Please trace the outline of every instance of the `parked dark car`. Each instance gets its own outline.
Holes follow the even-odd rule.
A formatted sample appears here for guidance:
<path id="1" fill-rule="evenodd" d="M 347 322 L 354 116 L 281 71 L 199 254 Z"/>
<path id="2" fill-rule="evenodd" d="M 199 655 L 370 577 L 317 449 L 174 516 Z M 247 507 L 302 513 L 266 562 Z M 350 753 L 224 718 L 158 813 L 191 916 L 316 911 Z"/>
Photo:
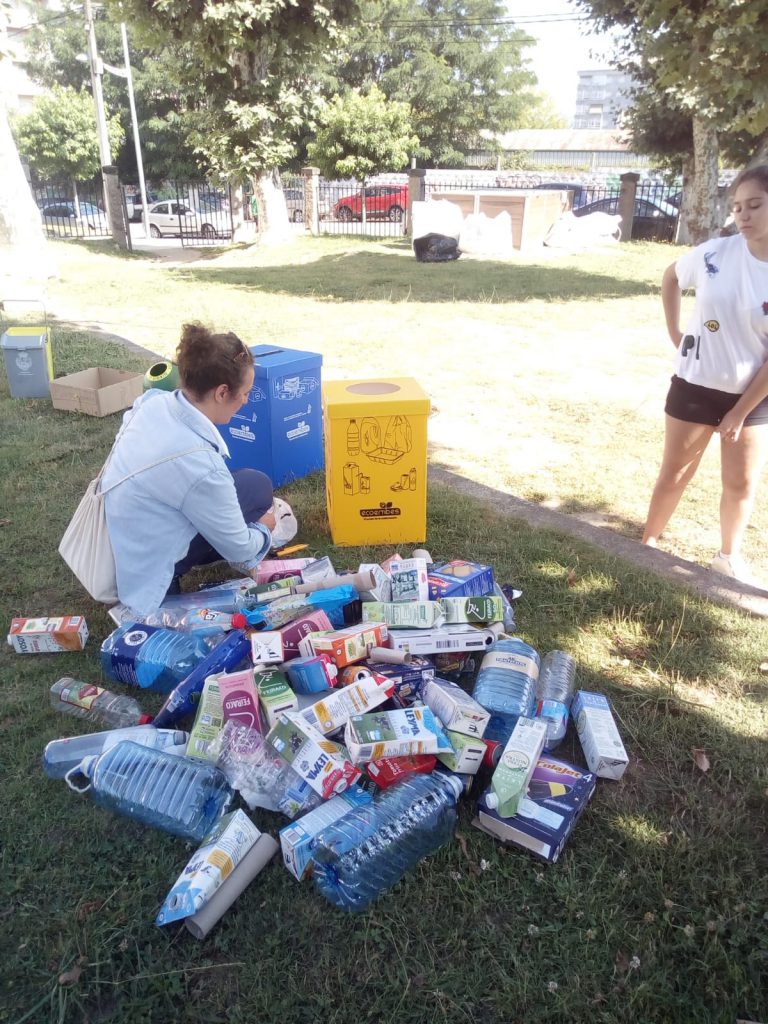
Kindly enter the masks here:
<path id="1" fill-rule="evenodd" d="M 675 207 L 664 201 L 653 201 L 637 196 L 634 205 L 634 215 L 631 238 L 637 240 L 671 241 L 674 236 L 679 211 Z M 619 196 L 615 195 L 588 203 L 574 210 L 574 215 L 580 217 L 599 212 L 617 215 Z"/>
<path id="2" fill-rule="evenodd" d="M 573 192 L 573 202 L 572 209 L 575 210 L 588 203 L 590 193 L 587 188 L 578 182 L 544 182 L 533 187 L 538 190 L 556 190 L 569 191 Z"/>

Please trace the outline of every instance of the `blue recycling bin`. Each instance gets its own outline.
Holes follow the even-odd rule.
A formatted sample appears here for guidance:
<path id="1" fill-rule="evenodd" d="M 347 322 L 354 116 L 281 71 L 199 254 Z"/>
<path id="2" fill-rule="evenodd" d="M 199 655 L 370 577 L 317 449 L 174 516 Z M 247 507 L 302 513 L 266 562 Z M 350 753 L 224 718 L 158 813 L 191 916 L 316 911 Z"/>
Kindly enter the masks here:
<path id="1" fill-rule="evenodd" d="M 250 347 L 255 363 L 255 379 L 249 398 L 228 423 L 218 427 L 230 451 L 229 467 L 232 471 L 242 468 L 254 468 L 265 472 L 276 487 L 322 468 L 324 464 L 322 428 L 321 373 L 322 358 L 321 354 L 267 345 Z"/>

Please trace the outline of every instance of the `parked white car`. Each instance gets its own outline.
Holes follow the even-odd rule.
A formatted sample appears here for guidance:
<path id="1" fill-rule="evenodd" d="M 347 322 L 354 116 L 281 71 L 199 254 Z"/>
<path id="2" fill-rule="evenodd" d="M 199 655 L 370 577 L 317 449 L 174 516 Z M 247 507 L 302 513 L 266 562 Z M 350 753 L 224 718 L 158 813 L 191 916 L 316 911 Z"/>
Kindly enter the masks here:
<path id="1" fill-rule="evenodd" d="M 149 209 L 148 216 L 150 235 L 155 238 L 166 236 L 197 236 L 207 239 L 212 239 L 229 234 L 229 224 L 228 215 L 224 216 L 212 211 L 195 211 L 185 204 L 170 199 L 152 204 Z"/>

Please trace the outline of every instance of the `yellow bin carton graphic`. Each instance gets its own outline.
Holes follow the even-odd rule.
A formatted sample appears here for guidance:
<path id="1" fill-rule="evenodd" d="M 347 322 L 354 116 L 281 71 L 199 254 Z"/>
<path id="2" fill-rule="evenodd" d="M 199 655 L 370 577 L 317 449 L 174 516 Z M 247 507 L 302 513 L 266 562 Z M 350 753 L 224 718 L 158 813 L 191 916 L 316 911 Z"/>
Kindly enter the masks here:
<path id="1" fill-rule="evenodd" d="M 340 545 L 389 544 L 425 541 L 426 532 L 427 420 L 430 410 L 430 399 L 412 377 L 323 382 L 323 397 L 327 507 L 333 542 Z"/>

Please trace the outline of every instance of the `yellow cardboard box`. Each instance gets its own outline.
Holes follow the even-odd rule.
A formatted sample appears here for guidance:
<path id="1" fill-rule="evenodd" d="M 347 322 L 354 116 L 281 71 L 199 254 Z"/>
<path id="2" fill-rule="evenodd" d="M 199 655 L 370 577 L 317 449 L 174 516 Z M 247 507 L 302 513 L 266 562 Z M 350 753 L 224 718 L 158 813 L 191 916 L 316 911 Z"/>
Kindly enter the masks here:
<path id="1" fill-rule="evenodd" d="M 426 533 L 427 421 L 430 409 L 430 399 L 413 378 L 384 379 L 323 382 L 326 485 L 328 516 L 334 543 L 342 545 L 389 544 L 425 541 Z"/>

